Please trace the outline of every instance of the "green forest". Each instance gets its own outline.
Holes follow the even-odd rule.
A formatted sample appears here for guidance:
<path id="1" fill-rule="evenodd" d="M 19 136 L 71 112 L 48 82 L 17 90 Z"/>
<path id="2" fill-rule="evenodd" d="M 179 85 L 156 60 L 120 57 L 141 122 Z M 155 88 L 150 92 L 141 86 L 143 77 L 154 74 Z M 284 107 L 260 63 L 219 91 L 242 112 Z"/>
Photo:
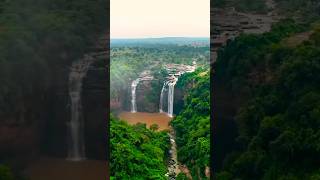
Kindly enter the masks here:
<path id="1" fill-rule="evenodd" d="M 1 114 L 5 116 L 20 110 L 14 103 L 33 94 L 42 94 L 51 86 L 54 81 L 55 72 L 80 57 L 89 50 L 88 47 L 93 45 L 99 35 L 100 37 L 106 28 L 107 11 L 105 5 L 105 1 L 101 0 L 88 1 L 82 0 L 26 0 L 4 1 L 0 2 L 1 11 L 0 22 L 1 29 L 0 34 L 0 49 L 1 53 L 0 60 L 0 104 Z"/>
<path id="2" fill-rule="evenodd" d="M 143 91 L 143 102 L 147 102 L 153 104 L 157 107 L 154 113 L 152 110 L 150 113 L 158 114 L 159 110 L 159 103 L 162 86 L 169 76 L 165 65 L 171 64 L 192 65 L 196 60 L 197 70 L 191 73 L 186 73 L 180 76 L 175 87 L 175 97 L 174 110 L 175 116 L 170 124 L 176 132 L 177 155 L 179 163 L 186 165 L 189 170 L 192 177 L 200 179 L 206 179 L 205 169 L 209 170 L 210 152 L 210 105 L 209 98 L 210 91 L 209 54 L 209 42 L 196 44 L 196 43 L 181 44 L 174 38 L 148 39 L 144 43 L 129 42 L 125 42 L 113 45 L 111 39 L 111 69 L 110 73 L 111 79 L 111 98 L 123 98 L 125 102 L 121 103 L 131 105 L 131 92 L 130 87 L 132 81 L 139 77 L 140 73 L 146 70 L 149 70 L 154 79 L 150 82 L 140 83 L 143 84 L 148 84 Z M 124 120 L 120 120 L 118 117 L 112 116 L 110 129 L 111 133 L 110 139 L 111 141 L 111 175 L 113 179 L 168 179 L 169 174 L 168 169 L 170 159 L 171 147 L 169 134 L 171 130 L 158 131 L 156 123 L 147 129 L 145 124 L 128 125 Z M 176 175 L 178 179 L 188 179 L 187 174 L 181 173 Z M 142 102 L 138 100 L 137 106 L 143 106 Z M 116 115 L 124 109 L 113 112 Z M 145 106 L 147 109 L 152 107 Z"/>
<path id="3" fill-rule="evenodd" d="M 177 87 L 185 89 L 186 93 L 182 110 L 171 122 L 171 124 L 174 128 L 176 133 L 176 139 L 178 147 L 178 158 L 180 162 L 187 165 L 194 179 L 206 179 L 205 171 L 206 167 L 210 167 L 210 76 L 209 69 L 199 69 L 193 73 L 183 75 L 177 85 Z"/>
<path id="4" fill-rule="evenodd" d="M 224 159 L 222 166 L 214 176 L 218 179 L 224 180 L 239 179 L 263 179 L 267 180 L 275 179 L 286 180 L 305 179 L 314 180 L 320 178 L 320 153 L 319 148 L 320 130 L 320 81 L 318 73 L 320 69 L 320 30 L 318 24 L 298 24 L 294 21 L 287 19 L 274 25 L 271 32 L 260 35 L 243 35 L 228 43 L 225 48 L 220 49 L 215 69 L 215 85 L 224 84 L 227 92 L 240 99 L 236 106 L 237 112 L 234 118 L 237 124 L 238 134 L 235 138 L 237 148 L 230 151 Z M 216 133 L 216 138 L 224 139 Z"/>
<path id="5" fill-rule="evenodd" d="M 195 58 L 200 66 L 208 65 L 209 53 L 208 46 L 199 46 L 171 44 L 142 44 L 137 45 L 133 46 L 124 45 L 120 46 L 114 46 L 111 44 L 110 58 L 111 58 L 110 70 L 111 98 L 116 98 L 120 96 L 119 92 L 120 92 L 127 88 L 128 84 L 132 79 L 136 79 L 142 71 L 147 70 L 151 70 L 154 76 L 156 76 L 160 81 L 163 74 L 163 65 L 168 63 L 172 63 L 185 64 L 191 65 Z M 155 92 L 162 90 L 157 89 Z"/>
<path id="6" fill-rule="evenodd" d="M 180 162 L 186 165 L 190 169 L 192 177 L 196 178 L 206 179 L 205 169 L 210 167 L 210 79 L 210 74 L 208 68 L 200 68 L 192 73 L 188 73 L 181 76 L 177 86 L 178 89 L 182 88 L 186 92 L 184 100 L 184 104 L 180 112 L 170 123 L 176 132 L 176 139 L 178 147 L 178 157 Z M 167 170 L 168 151 L 170 147 L 169 138 L 166 131 L 156 131 L 158 126 L 154 125 L 148 130 L 145 124 L 129 125 L 125 122 L 111 116 L 110 136 L 111 144 L 111 174 L 113 179 L 140 179 L 168 179 L 164 176 Z M 182 172 L 176 179 L 183 179 L 187 178 Z"/>
<path id="7" fill-rule="evenodd" d="M 131 179 L 135 180 L 142 179 L 168 179 L 165 175 L 167 171 L 167 154 L 170 146 L 169 137 L 166 131 L 162 131 L 158 132 L 156 125 L 149 129 L 143 124 L 130 125 L 123 121 L 111 116 L 110 121 L 110 129 L 111 159 L 110 163 L 111 175 L 111 179 Z"/>

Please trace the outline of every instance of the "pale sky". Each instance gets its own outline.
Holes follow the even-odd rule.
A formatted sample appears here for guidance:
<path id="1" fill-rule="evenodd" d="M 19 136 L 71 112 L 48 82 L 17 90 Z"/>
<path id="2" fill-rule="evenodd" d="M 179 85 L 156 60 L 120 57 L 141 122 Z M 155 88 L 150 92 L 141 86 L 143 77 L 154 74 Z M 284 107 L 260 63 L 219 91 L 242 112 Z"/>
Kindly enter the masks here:
<path id="1" fill-rule="evenodd" d="M 210 37 L 210 0 L 111 0 L 110 5 L 111 16 L 110 19 L 110 33 L 111 38 L 137 38 L 160 37 Z"/>

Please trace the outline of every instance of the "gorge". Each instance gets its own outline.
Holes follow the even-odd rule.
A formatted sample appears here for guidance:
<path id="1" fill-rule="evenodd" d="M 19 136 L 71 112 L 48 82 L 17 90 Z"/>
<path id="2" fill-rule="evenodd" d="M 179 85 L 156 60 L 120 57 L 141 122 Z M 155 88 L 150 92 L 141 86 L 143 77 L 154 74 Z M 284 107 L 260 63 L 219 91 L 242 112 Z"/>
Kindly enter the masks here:
<path id="1" fill-rule="evenodd" d="M 92 48 L 92 51 L 75 61 L 70 65 L 69 72 L 64 74 L 68 77 L 64 79 L 65 86 L 64 93 L 59 95 L 65 99 L 68 110 L 63 114 L 62 119 L 55 121 L 54 127 L 61 127 L 49 129 L 51 133 L 60 133 L 59 139 L 48 144 L 55 146 L 55 151 L 60 147 L 59 154 L 54 155 L 46 154 L 41 156 L 34 161 L 30 162 L 24 173 L 33 180 L 44 179 L 52 180 L 57 179 L 82 179 L 101 178 L 105 177 L 107 172 L 105 162 L 107 148 L 105 144 L 106 140 L 106 128 L 105 123 L 106 105 L 105 100 L 107 87 L 104 85 L 107 84 L 105 62 L 107 57 L 106 48 L 102 48 L 107 41 L 104 36 L 97 41 L 95 48 Z M 86 173 L 78 173 L 82 171 Z"/>
<path id="2" fill-rule="evenodd" d="M 193 61 L 193 65 L 175 64 L 168 64 L 164 65 L 164 68 L 167 73 L 167 76 L 166 76 L 161 89 L 159 103 L 159 112 L 161 113 L 165 112 L 163 111 L 165 104 L 164 99 L 165 93 L 167 96 L 167 106 L 168 110 L 167 112 L 168 116 L 172 118 L 173 117 L 174 99 L 174 88 L 176 84 L 178 81 L 179 76 L 180 76 L 187 72 L 190 73 L 195 71 L 196 69 L 196 61 Z M 139 83 L 139 82 L 144 81 L 150 81 L 154 80 L 154 77 L 152 76 L 150 71 L 143 71 L 139 76 L 139 78 L 131 82 L 131 112 L 136 114 L 137 110 L 137 106 L 136 97 L 137 99 L 136 90 Z"/>
<path id="3" fill-rule="evenodd" d="M 170 179 L 174 179 L 180 172 L 180 163 L 178 162 L 176 141 L 175 136 L 175 132 L 173 128 L 169 125 L 173 117 L 174 119 L 174 96 L 175 86 L 179 79 L 179 77 L 186 73 L 193 73 L 196 69 L 196 61 L 192 61 L 192 65 L 178 64 L 165 64 L 163 67 L 166 73 L 165 74 L 164 82 L 159 82 L 163 85 L 161 89 L 159 103 L 159 112 L 137 112 L 137 106 L 139 106 L 136 101 L 137 96 L 136 91 L 138 86 L 140 82 L 150 82 L 155 80 L 150 70 L 145 70 L 140 74 L 138 78 L 131 82 L 131 112 L 123 112 L 119 114 L 120 118 L 126 121 L 130 124 L 134 125 L 138 123 L 145 123 L 147 127 L 152 128 L 155 124 L 159 128 L 156 130 L 168 130 L 168 135 L 170 139 L 171 144 L 169 152 L 170 152 L 168 168 L 168 172 L 166 175 Z M 163 109 L 166 104 L 168 109 L 165 113 Z M 164 101 L 165 96 L 167 96 L 167 105 Z"/>
<path id="4" fill-rule="evenodd" d="M 111 177 L 118 179 L 129 177 L 135 178 L 142 177 L 156 177 L 166 179 L 175 179 L 179 174 L 187 172 L 188 168 L 184 163 L 180 163 L 178 155 L 180 150 L 174 142 L 176 141 L 175 130 L 170 123 L 178 116 L 185 106 L 185 100 L 189 93 L 189 89 L 196 84 L 197 80 L 193 80 L 186 77 L 195 76 L 197 70 L 207 67 L 209 55 L 208 39 L 186 38 L 181 38 L 182 41 L 178 41 L 174 38 L 160 38 L 153 44 L 154 39 L 150 38 L 147 42 L 143 39 L 133 40 L 127 39 L 116 41 L 111 41 L 111 98 L 110 100 L 112 117 L 111 126 L 111 155 L 113 154 L 111 166 Z M 144 162 L 132 161 L 129 158 L 135 158 L 140 159 L 140 157 L 148 158 L 142 161 Z M 126 159 L 126 169 L 119 168 L 125 158 Z M 164 139 L 158 139 L 159 133 Z M 139 137 L 151 137 L 147 139 L 145 138 L 139 139 Z M 134 171 L 129 167 L 137 167 Z M 150 141 L 153 144 L 146 146 Z M 124 150 L 121 146 L 128 147 Z M 165 43 L 159 43 L 159 41 L 165 41 Z M 119 155 L 125 153 L 125 157 Z M 158 163 L 157 166 L 151 165 Z M 144 169 L 145 165 L 148 169 Z M 189 177 L 191 173 L 187 173 Z"/>
<path id="5" fill-rule="evenodd" d="M 105 162 L 107 155 L 106 143 L 107 135 L 106 131 L 107 83 L 107 71 L 109 34 L 107 33 L 109 21 L 109 4 L 102 0 L 87 1 L 83 0 L 71 1 L 49 0 L 33 1 L 0 1 L 0 15 L 1 27 L 7 30 L 0 32 L 0 49 L 2 49 L 0 65 L 1 76 L 0 83 L 0 179 L 7 179 L 7 168 L 13 173 L 12 179 L 50 180 L 65 179 L 97 179 L 106 177 L 106 167 Z M 83 73 L 76 61 L 86 58 L 84 54 L 89 54 L 95 61 L 89 65 L 83 65 L 87 73 Z M 81 160 L 83 161 L 70 161 L 66 159 Z"/>

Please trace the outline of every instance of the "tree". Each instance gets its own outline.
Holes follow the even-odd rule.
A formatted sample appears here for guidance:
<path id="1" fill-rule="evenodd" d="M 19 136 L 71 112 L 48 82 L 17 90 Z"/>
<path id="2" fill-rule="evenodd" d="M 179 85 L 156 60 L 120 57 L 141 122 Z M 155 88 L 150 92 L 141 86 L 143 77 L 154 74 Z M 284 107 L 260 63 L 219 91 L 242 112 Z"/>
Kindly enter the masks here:
<path id="1" fill-rule="evenodd" d="M 155 131 L 157 131 L 159 128 L 158 124 L 153 124 L 150 126 L 150 130 Z"/>

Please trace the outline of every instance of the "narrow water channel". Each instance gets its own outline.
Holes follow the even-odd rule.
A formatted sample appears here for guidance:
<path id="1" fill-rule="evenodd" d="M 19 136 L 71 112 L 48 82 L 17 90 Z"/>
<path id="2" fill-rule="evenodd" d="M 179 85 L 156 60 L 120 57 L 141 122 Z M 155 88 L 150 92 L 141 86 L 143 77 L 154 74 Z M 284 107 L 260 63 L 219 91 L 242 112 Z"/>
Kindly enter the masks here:
<path id="1" fill-rule="evenodd" d="M 145 123 L 149 128 L 152 124 L 156 124 L 159 126 L 159 130 L 169 130 L 168 134 L 170 138 L 171 147 L 169 151 L 168 172 L 166 175 L 167 176 L 169 180 L 173 180 L 177 178 L 176 177 L 180 172 L 180 170 L 177 155 L 177 148 L 174 129 L 170 126 L 169 127 L 169 122 L 173 119 L 166 113 L 154 113 L 138 112 L 134 113 L 128 112 L 122 112 L 119 114 L 119 118 L 126 121 L 127 122 L 132 125 L 139 123 Z"/>

